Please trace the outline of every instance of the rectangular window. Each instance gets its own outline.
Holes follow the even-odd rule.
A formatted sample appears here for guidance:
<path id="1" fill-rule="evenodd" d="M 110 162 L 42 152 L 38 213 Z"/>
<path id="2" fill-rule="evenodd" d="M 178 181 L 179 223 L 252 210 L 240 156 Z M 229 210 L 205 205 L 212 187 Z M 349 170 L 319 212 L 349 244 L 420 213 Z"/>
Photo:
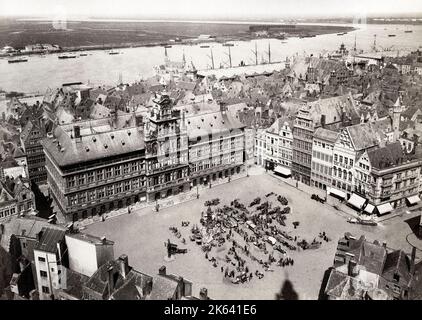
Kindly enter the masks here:
<path id="1" fill-rule="evenodd" d="M 97 175 L 97 181 L 99 181 L 103 180 L 104 176 L 103 175 L 103 171 L 101 168 L 99 171 L 98 169 L 96 173 Z"/>
<path id="2" fill-rule="evenodd" d="M 106 188 L 106 196 L 108 197 L 113 195 L 114 189 L 113 191 L 113 187 L 112 185 L 108 185 Z"/>
<path id="3" fill-rule="evenodd" d="M 83 174 L 79 176 L 78 179 L 78 185 L 80 185 L 80 186 L 85 184 L 85 174 L 84 176 Z"/>
<path id="4" fill-rule="evenodd" d="M 85 203 L 86 201 L 87 195 L 86 197 L 86 192 L 83 192 L 79 194 L 79 203 Z"/>
<path id="5" fill-rule="evenodd" d="M 129 172 L 129 164 L 127 163 L 125 164 L 123 164 L 123 174 L 128 174 Z"/>
<path id="6" fill-rule="evenodd" d="M 89 183 L 93 183 L 94 181 L 94 172 L 90 171 L 92 172 L 88 172 L 87 175 L 87 182 Z"/>
<path id="7" fill-rule="evenodd" d="M 46 261 L 44 257 L 38 257 L 38 261 L 43 262 L 45 262 Z"/>
<path id="8" fill-rule="evenodd" d="M 132 162 L 134 163 L 131 163 L 131 170 L 132 172 L 136 172 L 138 169 L 138 164 L 136 162 Z"/>
<path id="9" fill-rule="evenodd" d="M 75 187 L 76 181 L 76 177 L 74 176 L 72 176 L 68 178 L 68 186 L 69 188 L 74 187 Z"/>
<path id="10" fill-rule="evenodd" d="M 336 154 L 334 154 L 334 161 L 337 162 L 338 162 L 338 155 Z"/>
<path id="11" fill-rule="evenodd" d="M 121 175 L 121 167 L 119 164 L 118 166 L 115 166 L 114 170 L 116 178 L 117 177 Z"/>
<path id="12" fill-rule="evenodd" d="M 95 200 L 96 193 L 95 190 L 90 190 L 92 191 L 88 191 L 88 201 L 92 201 Z"/>
<path id="13" fill-rule="evenodd" d="M 108 167 L 110 168 L 106 168 L 105 171 L 105 178 L 108 179 L 112 177 L 112 168 Z"/>
<path id="14" fill-rule="evenodd" d="M 105 197 L 105 188 L 103 187 L 104 188 L 99 188 L 97 191 L 97 198 L 100 199 L 101 199 Z"/>
<path id="15" fill-rule="evenodd" d="M 49 288 L 45 286 L 42 286 L 42 292 L 48 294 L 50 293 Z"/>
<path id="16" fill-rule="evenodd" d="M 130 181 L 125 181 L 124 184 L 124 191 L 129 191 L 130 189 Z"/>

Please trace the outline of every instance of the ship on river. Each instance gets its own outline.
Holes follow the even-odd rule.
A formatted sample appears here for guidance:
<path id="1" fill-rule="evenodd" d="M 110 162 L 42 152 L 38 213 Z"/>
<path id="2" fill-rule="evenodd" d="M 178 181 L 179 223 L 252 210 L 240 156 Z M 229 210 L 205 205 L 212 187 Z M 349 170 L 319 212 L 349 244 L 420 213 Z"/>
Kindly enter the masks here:
<path id="1" fill-rule="evenodd" d="M 8 63 L 19 63 L 26 62 L 29 60 L 26 58 L 16 58 L 12 59 L 10 59 L 9 58 Z"/>
<path id="2" fill-rule="evenodd" d="M 69 55 L 60 55 L 59 54 L 58 59 L 71 59 L 76 58 L 76 55 L 72 55 L 68 54 Z"/>

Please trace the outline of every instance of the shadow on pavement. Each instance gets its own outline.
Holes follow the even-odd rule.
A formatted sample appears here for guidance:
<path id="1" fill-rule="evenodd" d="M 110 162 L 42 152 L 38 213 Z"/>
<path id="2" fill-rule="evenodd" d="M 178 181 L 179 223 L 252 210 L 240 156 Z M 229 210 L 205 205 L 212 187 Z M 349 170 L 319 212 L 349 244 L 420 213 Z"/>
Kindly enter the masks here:
<path id="1" fill-rule="evenodd" d="M 409 226 L 411 230 L 415 235 L 418 239 L 422 239 L 421 235 L 420 237 L 419 234 L 419 226 L 421 218 L 419 215 L 412 218 L 405 220 L 405 221 Z"/>
<path id="2" fill-rule="evenodd" d="M 47 198 L 42 192 L 39 187 L 36 183 L 31 183 L 31 189 L 33 192 L 35 196 L 35 202 L 36 208 L 38 211 L 38 217 L 48 219 L 49 216 L 53 214 L 53 211 L 51 206 L 52 204 L 52 200 Z"/>

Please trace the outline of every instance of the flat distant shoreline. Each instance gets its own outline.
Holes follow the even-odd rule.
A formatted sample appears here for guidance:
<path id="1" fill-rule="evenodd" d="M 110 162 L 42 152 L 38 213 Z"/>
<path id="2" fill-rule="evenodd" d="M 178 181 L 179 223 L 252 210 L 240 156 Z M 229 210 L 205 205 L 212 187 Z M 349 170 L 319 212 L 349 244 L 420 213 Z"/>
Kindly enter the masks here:
<path id="1" fill-rule="evenodd" d="M 215 42 L 222 43 L 228 41 L 247 41 L 265 38 L 280 38 L 274 35 L 274 32 L 269 32 L 268 36 L 258 36 L 248 28 L 259 25 L 271 26 L 286 26 L 286 24 L 270 22 L 264 22 L 194 21 L 138 21 L 118 21 L 102 20 L 50 22 L 51 20 L 41 19 L 33 20 L 23 19 L 4 24 L 0 30 L 0 47 L 8 45 L 21 50 L 27 45 L 39 43 L 57 45 L 62 48 L 62 52 L 86 50 L 105 50 L 134 47 L 163 46 L 183 44 L 183 45 L 196 44 L 203 42 Z M 351 25 L 311 24 L 287 24 L 287 26 L 294 26 L 294 28 L 285 32 L 285 39 L 293 37 L 312 37 L 323 34 L 346 33 L 357 29 Z M 208 34 L 214 38 L 197 41 L 197 37 L 202 34 Z"/>

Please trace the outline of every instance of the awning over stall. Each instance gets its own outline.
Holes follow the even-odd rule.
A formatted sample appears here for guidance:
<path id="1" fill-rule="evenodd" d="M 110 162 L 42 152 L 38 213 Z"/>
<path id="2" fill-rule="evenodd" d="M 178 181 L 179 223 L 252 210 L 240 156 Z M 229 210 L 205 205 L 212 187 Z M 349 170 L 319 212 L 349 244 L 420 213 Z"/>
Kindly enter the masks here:
<path id="1" fill-rule="evenodd" d="M 376 208 L 372 205 L 371 204 L 367 204 L 367 205 L 364 210 L 366 212 L 370 214 L 372 214 L 374 209 Z"/>
<path id="2" fill-rule="evenodd" d="M 366 199 L 354 193 L 353 193 L 350 198 L 349 197 L 348 203 L 354 206 L 354 207 L 358 209 L 362 209 L 363 206 L 366 201 Z"/>
<path id="3" fill-rule="evenodd" d="M 377 206 L 378 211 L 380 215 L 393 211 L 393 208 L 390 203 L 387 203 Z"/>
<path id="4" fill-rule="evenodd" d="M 327 188 L 328 193 L 331 194 L 332 194 L 344 199 L 346 198 L 346 194 L 343 192 L 339 190 L 332 188 Z"/>
<path id="5" fill-rule="evenodd" d="M 407 198 L 408 201 L 411 205 L 415 204 L 420 201 L 420 197 L 419 199 L 418 195 L 415 195 Z"/>
<path id="6" fill-rule="evenodd" d="M 280 174 L 284 176 L 291 176 L 291 170 L 287 168 L 281 166 L 277 166 L 274 168 L 274 172 Z"/>

